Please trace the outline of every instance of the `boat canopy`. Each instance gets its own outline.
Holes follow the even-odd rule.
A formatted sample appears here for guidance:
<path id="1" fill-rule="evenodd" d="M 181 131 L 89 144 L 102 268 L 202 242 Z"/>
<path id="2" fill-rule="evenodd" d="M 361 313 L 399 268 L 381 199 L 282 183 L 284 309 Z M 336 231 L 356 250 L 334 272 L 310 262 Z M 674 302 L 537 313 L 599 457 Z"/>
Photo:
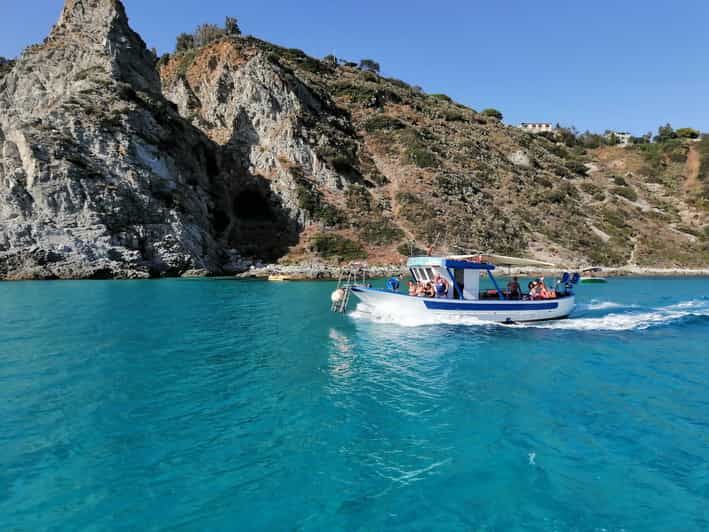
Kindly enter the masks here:
<path id="1" fill-rule="evenodd" d="M 449 257 L 450 259 L 465 260 L 470 260 L 476 262 L 484 262 L 500 266 L 518 266 L 522 267 L 526 266 L 530 267 L 551 268 L 557 268 L 555 264 L 533 259 L 514 257 L 482 253 L 484 254 L 477 254 L 457 255 Z"/>
<path id="2" fill-rule="evenodd" d="M 545 268 L 556 268 L 554 264 L 532 259 L 512 257 L 488 254 L 468 254 L 464 255 L 455 255 L 444 257 L 431 257 L 427 256 L 419 257 L 411 257 L 407 264 L 409 268 L 414 267 L 430 267 L 434 266 L 461 269 L 494 270 L 496 266 L 521 266 Z"/>
<path id="3" fill-rule="evenodd" d="M 432 267 L 449 268 L 467 270 L 483 270 L 490 271 L 495 269 L 495 265 L 485 262 L 475 261 L 466 257 L 413 257 L 408 260 L 407 265 L 408 268 Z"/>

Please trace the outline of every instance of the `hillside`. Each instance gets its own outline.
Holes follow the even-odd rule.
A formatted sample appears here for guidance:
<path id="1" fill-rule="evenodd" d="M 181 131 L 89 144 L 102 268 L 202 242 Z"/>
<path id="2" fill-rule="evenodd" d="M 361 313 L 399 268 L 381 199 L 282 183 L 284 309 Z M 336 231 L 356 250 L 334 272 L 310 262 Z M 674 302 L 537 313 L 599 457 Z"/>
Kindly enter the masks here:
<path id="1" fill-rule="evenodd" d="M 160 71 L 166 96 L 178 104 L 182 114 L 217 142 L 234 142 L 234 133 L 247 122 L 262 124 L 261 113 L 265 112 L 249 95 L 254 88 L 244 80 L 260 69 L 266 69 L 279 86 L 293 85 L 292 96 L 302 104 L 288 113 L 288 128 L 311 153 L 306 158 L 282 149 L 284 144 L 270 140 L 251 147 L 252 170 L 276 187 L 287 179 L 292 187 L 315 191 L 316 199 L 306 192 L 284 201 L 297 208 L 305 229 L 298 244 L 285 259 L 299 260 L 312 254 L 329 255 L 328 246 L 322 246 L 323 232 L 329 235 L 325 243 L 354 257 L 360 248 L 373 260 L 396 261 L 413 246 L 448 251 L 479 249 L 581 263 L 653 265 L 657 266 L 707 264 L 706 209 L 699 200 L 707 194 L 684 187 L 687 154 L 697 153 L 685 144 L 668 154 L 643 153 L 639 148 L 608 148 L 576 155 L 554 141 L 517 130 L 456 103 L 444 95 L 428 95 L 400 81 L 331 61 L 318 61 L 297 50 L 281 48 L 254 38 L 230 37 L 166 59 Z M 337 186 L 327 185 L 308 161 L 318 159 L 341 177 Z M 227 116 L 218 112 L 221 104 L 215 94 L 226 99 Z M 269 151 L 267 168 L 260 164 Z M 282 121 L 267 127 L 282 127 Z"/>
<path id="2" fill-rule="evenodd" d="M 212 274 L 234 273 L 255 260 L 294 262 L 320 260 L 333 262 L 366 257 L 372 263 L 398 263 L 411 251 L 433 248 L 435 252 L 486 251 L 524 255 L 573 264 L 697 266 L 709 264 L 707 225 L 709 174 L 709 140 L 581 150 L 501 124 L 498 118 L 461 106 L 444 95 L 430 95 L 406 83 L 331 60 L 321 60 L 250 37 L 221 35 L 202 46 L 188 48 L 157 60 L 132 30 L 119 0 L 67 0 L 60 20 L 45 44 L 29 48 L 14 64 L 3 63 L 0 78 L 0 140 L 4 145 L 0 170 L 0 277 L 13 278 L 137 277 L 182 274 L 191 270 Z"/>

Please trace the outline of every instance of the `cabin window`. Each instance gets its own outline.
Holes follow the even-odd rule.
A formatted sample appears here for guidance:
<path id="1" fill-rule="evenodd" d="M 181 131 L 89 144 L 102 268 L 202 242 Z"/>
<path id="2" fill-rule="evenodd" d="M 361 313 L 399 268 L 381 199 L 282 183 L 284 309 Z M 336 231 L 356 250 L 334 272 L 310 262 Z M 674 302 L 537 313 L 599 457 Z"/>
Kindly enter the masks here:
<path id="1" fill-rule="evenodd" d="M 454 275 L 457 286 L 455 289 L 454 299 L 461 299 L 463 298 L 462 294 L 458 290 L 459 287 L 461 291 L 464 290 L 465 283 L 464 282 L 464 274 L 465 270 L 461 269 L 454 270 Z"/>
<path id="2" fill-rule="evenodd" d="M 433 270 L 432 268 L 426 268 L 426 272 L 428 277 L 428 280 L 432 280 L 434 279 L 434 275 Z"/>

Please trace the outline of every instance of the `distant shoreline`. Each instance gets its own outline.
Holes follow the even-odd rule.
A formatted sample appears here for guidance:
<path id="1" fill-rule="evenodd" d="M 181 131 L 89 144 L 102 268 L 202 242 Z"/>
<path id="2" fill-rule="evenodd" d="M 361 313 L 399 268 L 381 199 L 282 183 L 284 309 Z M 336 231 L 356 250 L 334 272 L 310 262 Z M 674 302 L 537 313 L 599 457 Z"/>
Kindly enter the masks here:
<path id="1" fill-rule="evenodd" d="M 205 270 L 191 270 L 179 275 L 171 275 L 163 277 L 156 277 L 124 275 L 109 276 L 101 278 L 76 276 L 64 278 L 50 275 L 45 276 L 29 275 L 25 277 L 21 275 L 10 275 L 0 279 L 0 283 L 6 282 L 49 281 L 111 280 L 122 281 L 173 279 L 206 279 L 210 278 L 242 280 L 267 280 L 275 277 L 285 281 L 336 280 L 340 277 L 342 271 L 347 271 L 348 267 L 322 263 L 306 263 L 286 265 L 272 264 L 255 267 L 235 275 L 213 275 Z M 630 266 L 623 267 L 603 267 L 593 276 L 612 278 L 627 277 L 640 278 L 647 277 L 686 278 L 709 277 L 709 268 L 661 268 Z M 498 267 L 495 271 L 496 276 L 502 277 L 512 275 L 523 277 L 538 277 L 543 276 L 551 278 L 565 271 L 580 271 L 577 269 L 561 267 L 552 269 L 513 267 L 514 268 Z M 366 265 L 367 278 L 382 278 L 401 274 L 408 277 L 410 271 L 403 265 Z"/>
<path id="2" fill-rule="evenodd" d="M 330 280 L 338 278 L 342 268 L 338 266 L 309 264 L 303 265 L 280 265 L 272 264 L 259 268 L 254 268 L 236 276 L 242 279 L 265 279 L 276 276 L 282 276 L 287 280 Z M 594 276 L 603 277 L 709 277 L 709 268 L 657 268 L 630 266 L 601 268 Z M 561 271 L 578 271 L 570 268 L 547 269 L 511 268 L 499 267 L 496 271 L 497 275 L 505 275 L 510 274 L 522 277 L 554 276 Z M 408 275 L 408 270 L 405 266 L 395 265 L 371 265 L 367 267 L 369 277 L 373 278 L 401 274 Z"/>

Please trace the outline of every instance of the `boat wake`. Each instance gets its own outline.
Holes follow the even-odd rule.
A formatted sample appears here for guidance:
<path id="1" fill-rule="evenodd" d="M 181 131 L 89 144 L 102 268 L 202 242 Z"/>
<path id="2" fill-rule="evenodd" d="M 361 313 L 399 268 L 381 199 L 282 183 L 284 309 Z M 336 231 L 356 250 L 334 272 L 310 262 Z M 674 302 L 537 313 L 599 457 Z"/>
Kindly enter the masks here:
<path id="1" fill-rule="evenodd" d="M 709 299 L 696 299 L 660 307 L 642 307 L 635 305 L 628 305 L 607 301 L 595 301 L 579 305 L 574 313 L 568 319 L 551 321 L 504 324 L 459 316 L 451 316 L 431 314 L 430 316 L 401 316 L 390 313 L 378 313 L 361 302 L 350 316 L 356 319 L 368 320 L 377 323 L 385 323 L 408 327 L 414 327 L 430 325 L 456 325 L 519 328 L 528 328 L 591 331 L 623 331 L 642 330 L 674 324 L 685 320 L 709 318 Z M 599 316 L 587 316 L 584 314 L 592 311 L 597 312 L 604 310 L 613 311 Z"/>
<path id="2" fill-rule="evenodd" d="M 611 301 L 607 301 L 591 300 L 589 303 L 577 305 L 577 311 L 587 311 L 606 310 L 610 309 L 631 308 L 638 308 L 638 306 L 633 304 L 624 304 L 616 302 Z"/>

